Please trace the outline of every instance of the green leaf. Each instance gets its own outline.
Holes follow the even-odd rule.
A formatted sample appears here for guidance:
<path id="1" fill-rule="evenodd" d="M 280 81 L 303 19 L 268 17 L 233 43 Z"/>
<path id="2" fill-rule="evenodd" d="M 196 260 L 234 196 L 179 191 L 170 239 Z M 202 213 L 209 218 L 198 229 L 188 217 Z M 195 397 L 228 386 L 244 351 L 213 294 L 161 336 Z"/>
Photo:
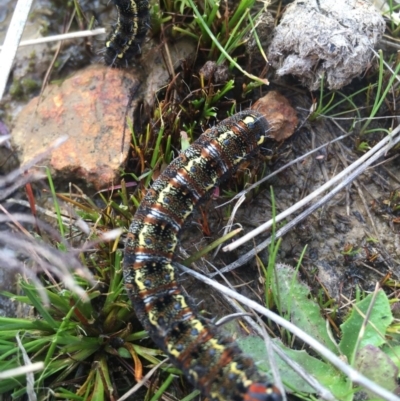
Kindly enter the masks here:
<path id="1" fill-rule="evenodd" d="M 94 388 L 92 392 L 92 401 L 104 401 L 105 399 L 105 390 L 102 376 L 101 371 L 101 366 L 98 365 L 96 369 L 96 374 L 94 382 Z"/>
<path id="2" fill-rule="evenodd" d="M 25 293 L 28 297 L 32 305 L 36 308 L 38 312 L 41 316 L 53 329 L 57 329 L 60 325 L 60 323 L 54 320 L 50 314 L 47 308 L 43 304 L 40 295 L 34 285 L 30 284 L 25 281 L 21 281 L 21 286 Z"/>
<path id="3" fill-rule="evenodd" d="M 359 350 L 368 345 L 372 345 L 378 347 L 385 343 L 385 334 L 387 329 L 393 320 L 389 302 L 386 295 L 383 290 L 379 290 L 376 296 L 374 305 L 360 342 L 359 343 Z M 356 352 L 357 343 L 361 328 L 367 311 L 374 295 L 370 294 L 363 300 L 355 304 L 348 320 L 341 325 L 342 333 L 342 338 L 339 345 L 340 349 L 350 362 L 354 361 L 354 356 Z"/>
<path id="4" fill-rule="evenodd" d="M 22 330 L 40 330 L 45 331 L 54 332 L 53 327 L 46 322 L 37 319 L 33 320 L 18 318 L 14 318 L 0 317 L 0 325 L 1 329 L 0 334 L 0 338 L 4 339 L 7 334 L 7 331 L 15 330 L 15 333 L 9 334 L 14 338 L 17 332 L 19 332 Z"/>
<path id="5" fill-rule="evenodd" d="M 79 401 L 83 401 L 83 397 L 78 396 L 74 393 L 68 390 L 61 387 L 59 388 L 57 388 L 54 394 L 54 397 L 57 399 L 62 399 Z"/>
<path id="6" fill-rule="evenodd" d="M 382 351 L 391 358 L 392 362 L 396 365 L 399 370 L 400 368 L 400 345 L 394 344 L 393 340 L 391 344 L 386 344 L 382 347 Z"/>
<path id="7" fill-rule="evenodd" d="M 396 392 L 394 391 L 398 388 L 397 379 L 399 371 L 397 367 L 393 362 L 388 355 L 378 348 L 372 345 L 367 345 L 357 352 L 355 360 L 355 369 L 376 383 L 389 391 Z M 374 394 L 364 390 L 369 396 L 373 398 Z"/>
<path id="8" fill-rule="evenodd" d="M 181 151 L 185 151 L 190 145 L 190 141 L 188 135 L 184 132 L 182 130 L 181 135 Z"/>
<path id="9" fill-rule="evenodd" d="M 279 297 L 279 301 L 281 312 L 287 314 L 290 318 L 291 322 L 301 329 L 312 334 L 315 339 L 327 347 L 333 352 L 337 353 L 337 348 L 329 336 L 327 331 L 325 319 L 322 317 L 320 307 L 314 300 L 310 299 L 310 293 L 309 289 L 305 284 L 301 283 L 296 273 L 292 267 L 280 264 L 276 266 L 275 273 L 276 277 L 273 281 L 273 292 Z"/>
<path id="10" fill-rule="evenodd" d="M 291 350 L 276 340 L 273 340 L 275 344 L 279 346 L 289 358 L 296 362 L 305 370 L 333 393 L 336 398 L 344 400 L 348 392 L 347 380 L 341 372 L 324 362 L 316 358 L 311 356 L 305 350 L 299 351 Z M 282 379 L 287 389 L 296 392 L 315 393 L 315 391 L 307 382 L 286 364 L 280 357 L 275 354 L 274 361 L 282 375 Z M 243 351 L 253 357 L 260 369 L 266 372 L 270 371 L 269 363 L 267 361 L 267 354 L 264 340 L 258 337 L 239 338 L 238 342 Z"/>

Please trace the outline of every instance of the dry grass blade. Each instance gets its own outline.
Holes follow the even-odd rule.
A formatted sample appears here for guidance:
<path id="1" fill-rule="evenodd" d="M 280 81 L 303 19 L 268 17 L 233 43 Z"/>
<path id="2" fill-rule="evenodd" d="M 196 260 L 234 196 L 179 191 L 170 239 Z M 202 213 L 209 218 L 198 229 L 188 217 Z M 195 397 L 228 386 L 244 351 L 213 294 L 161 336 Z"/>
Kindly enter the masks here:
<path id="1" fill-rule="evenodd" d="M 228 234 L 232 229 L 234 222 L 235 217 L 237 212 L 242 204 L 246 199 L 245 195 L 242 195 L 239 199 L 235 204 L 229 217 L 229 219 L 227 223 L 224 228 L 222 236 L 224 236 Z M 222 245 L 223 244 L 219 245 L 214 253 L 213 257 L 215 258 L 219 251 Z"/>
<path id="2" fill-rule="evenodd" d="M 397 127 L 390 136 L 386 137 L 367 153 L 362 157 L 328 182 L 308 196 L 282 213 L 278 214 L 275 218 L 275 222 L 278 222 L 285 218 L 295 211 L 299 209 L 322 192 L 335 183 L 340 182 L 337 186 L 326 195 L 312 205 L 306 210 L 297 216 L 287 224 L 276 232 L 275 239 L 279 238 L 288 232 L 297 224 L 323 205 L 360 175 L 370 166 L 387 153 L 389 149 L 393 147 L 400 142 L 400 127 Z M 271 238 L 269 238 L 257 246 L 254 250 L 247 253 L 234 262 L 220 270 L 222 273 L 230 271 L 244 264 L 249 260 L 257 253 L 261 251 L 271 243 Z M 238 240 L 228 246 L 223 248 L 224 251 L 231 250 L 264 231 L 272 226 L 274 220 L 269 220 L 260 227 Z M 213 273 L 211 277 L 217 274 Z"/>
<path id="3" fill-rule="evenodd" d="M 398 82 L 400 82 L 400 78 L 398 76 L 395 72 L 385 60 L 383 60 L 383 62 L 385 66 L 393 75 Z M 378 53 L 371 47 L 370 49 L 375 55 L 379 60 L 379 56 L 380 57 Z"/>
<path id="4" fill-rule="evenodd" d="M 287 401 L 286 393 L 284 389 L 283 383 L 278 369 L 276 364 L 273 349 L 273 344 L 271 339 L 266 330 L 264 325 L 261 325 L 262 322 L 259 316 L 256 316 L 261 328 L 263 338 L 265 342 L 267 353 L 270 363 L 271 370 L 272 376 L 276 385 L 280 391 L 282 395 L 283 401 Z"/>
<path id="5" fill-rule="evenodd" d="M 90 228 L 86 222 L 77 216 L 73 215 L 66 217 L 61 215 L 61 220 L 66 224 L 71 224 L 77 227 L 81 231 L 88 235 L 90 234 Z M 30 207 L 29 202 L 24 200 L 18 199 L 8 198 L 5 202 L 6 204 L 15 205 L 20 205 L 28 208 Z M 58 217 L 56 213 L 50 210 L 41 207 L 36 205 L 36 210 L 41 213 L 41 214 L 56 220 Z M 74 212 L 71 210 L 71 214 Z"/>
<path id="6" fill-rule="evenodd" d="M 33 0 L 19 0 L 15 8 L 9 28 L 7 32 L 3 47 L 0 56 L 0 100 L 2 99 L 14 58 L 24 29 Z"/>
<path id="7" fill-rule="evenodd" d="M 304 207 L 308 203 L 318 197 L 322 193 L 329 188 L 340 182 L 340 183 L 331 193 L 340 187 L 342 188 L 351 183 L 351 181 L 363 172 L 371 163 L 367 161 L 374 156 L 373 162 L 377 159 L 376 155 L 382 156 L 389 150 L 385 148 L 383 153 L 381 149 L 387 145 L 393 148 L 394 144 L 391 141 L 396 141 L 394 138 L 400 133 L 400 127 L 398 127 L 393 131 L 392 135 L 386 137 L 360 158 L 330 180 L 297 203 L 283 212 L 277 215 L 275 218 L 268 221 L 246 235 L 223 248 L 223 252 L 231 251 L 263 232 L 272 227 L 273 224 L 281 221 L 289 216 L 296 211 Z M 349 174 L 353 171 L 358 171 L 357 175 L 351 175 L 351 180 Z M 398 136 L 397 141 L 400 141 L 400 136 Z"/>
<path id="8" fill-rule="evenodd" d="M 19 187 L 20 187 L 26 183 L 43 178 L 46 175 L 36 172 L 32 173 L 28 170 L 45 158 L 53 150 L 60 146 L 67 140 L 68 140 L 68 136 L 62 136 L 56 140 L 43 152 L 38 155 L 29 162 L 25 164 L 19 168 L 12 171 L 5 176 L 0 176 L 0 188 L 2 188 L 0 195 L 0 200 L 6 199 L 7 197 Z"/>
<path id="9" fill-rule="evenodd" d="M 87 292 L 77 284 L 74 273 L 89 280 L 93 283 L 92 274 L 80 263 L 79 256 L 83 249 L 72 249 L 66 240 L 60 236 L 59 232 L 47 224 L 40 221 L 33 216 L 21 213 L 10 213 L 0 204 L 0 224 L 8 224 L 13 230 L 0 231 L 0 267 L 12 272 L 21 274 L 31 280 L 37 288 L 44 303 L 48 303 L 46 293 L 40 281 L 37 277 L 37 272 L 42 271 L 59 277 L 63 284 L 83 299 L 87 299 Z M 42 178 L 42 174 L 28 172 L 29 168 L 36 164 L 56 147 L 65 141 L 65 137 L 54 142 L 48 149 L 26 165 L 0 178 L 0 185 L 1 189 L 0 200 L 3 200 L 21 186 L 32 180 Z M 29 233 L 24 224 L 39 227 L 42 232 L 47 234 L 54 241 L 62 245 L 65 251 L 60 250 L 56 247 L 39 240 Z M 32 266 L 27 266 L 26 259 L 32 260 Z"/>
<path id="10" fill-rule="evenodd" d="M 354 301 L 349 299 L 342 294 L 341 293 L 341 297 L 347 302 L 347 305 L 351 305 L 354 310 L 361 316 L 363 317 L 363 321 L 360 329 L 356 344 L 354 348 L 358 351 L 360 347 L 361 341 L 363 340 L 367 326 L 370 325 L 380 337 L 384 340 L 384 336 L 376 326 L 373 322 L 370 321 L 370 317 L 373 310 L 376 302 L 376 298 L 381 287 L 378 281 L 375 286 L 374 292 L 372 293 L 372 297 L 367 312 L 363 313 L 360 309 L 355 303 Z"/>
<path id="11" fill-rule="evenodd" d="M 66 252 L 61 251 L 52 246 L 39 241 L 28 234 L 4 232 L 0 232 L 0 243 L 4 249 L 0 253 L 0 266 L 6 269 L 23 275 L 33 281 L 35 285 L 38 289 L 44 302 L 48 303 L 47 298 L 40 282 L 35 275 L 40 271 L 50 272 L 60 278 L 66 287 L 70 289 L 83 299 L 87 299 L 87 293 L 77 284 L 72 273 L 76 273 L 88 279 L 92 279 L 90 272 L 82 266 L 79 260 L 79 254 L 82 250 L 76 250 L 72 249 L 68 246 Z M 38 224 L 43 232 L 47 232 L 54 238 L 58 237 L 57 232 L 48 226 L 30 216 L 24 215 L 13 215 L 12 217 L 19 222 L 34 224 Z M 0 215 L 0 223 L 10 221 L 9 217 Z M 25 258 L 29 258 L 34 264 L 30 267 L 27 266 Z M 60 239 L 60 243 L 66 243 Z"/>
<path id="12" fill-rule="evenodd" d="M 0 380 L 2 380 L 27 374 L 28 373 L 32 372 L 36 372 L 44 369 L 44 363 L 42 362 L 37 362 L 31 364 L 19 367 L 14 369 L 10 369 L 2 372 L 0 372 Z"/>
<path id="13" fill-rule="evenodd" d="M 35 394 L 34 387 L 34 383 L 35 381 L 33 372 L 28 372 L 26 373 L 27 383 L 26 388 L 28 399 L 30 401 L 36 401 L 37 399 L 36 392 Z M 16 338 L 18 346 L 22 354 L 25 365 L 28 366 L 32 365 L 32 363 L 20 339 L 19 335 L 17 335 Z"/>
<path id="14" fill-rule="evenodd" d="M 19 43 L 19 47 L 30 46 L 58 41 L 73 39 L 81 38 L 85 37 L 96 36 L 106 34 L 105 28 L 98 28 L 93 30 L 87 30 L 67 33 L 40 38 L 22 41 Z M 0 46 L 0 51 L 1 49 L 5 46 Z"/>
<path id="15" fill-rule="evenodd" d="M 130 389 L 130 390 L 117 400 L 118 401 L 123 401 L 127 399 L 144 385 L 146 384 L 151 377 L 159 368 L 161 366 L 166 362 L 169 360 L 165 359 L 158 364 L 153 367 L 143 378 L 140 382 L 136 383 L 136 385 Z"/>
<path id="16" fill-rule="evenodd" d="M 376 283 L 375 290 L 374 290 L 372 299 L 367 312 L 364 318 L 362 326 L 361 326 L 359 334 L 355 348 L 355 350 L 359 350 L 360 344 L 364 336 L 366 327 L 369 322 L 369 319 L 376 300 L 376 297 L 380 288 L 380 287 L 379 283 Z"/>

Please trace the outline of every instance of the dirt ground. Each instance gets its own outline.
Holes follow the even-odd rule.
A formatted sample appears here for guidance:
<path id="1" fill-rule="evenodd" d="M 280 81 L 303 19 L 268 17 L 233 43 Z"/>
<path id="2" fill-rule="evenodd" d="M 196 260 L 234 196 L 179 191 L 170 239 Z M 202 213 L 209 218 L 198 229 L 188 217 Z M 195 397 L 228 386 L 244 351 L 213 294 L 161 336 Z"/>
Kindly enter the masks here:
<path id="1" fill-rule="evenodd" d="M 353 297 L 357 285 L 366 291 L 371 291 L 377 282 L 390 273 L 397 280 L 400 274 L 400 225 L 395 221 L 396 215 L 386 206 L 394 191 L 400 187 L 400 159 L 398 154 L 389 154 L 376 166 L 371 168 L 343 191 L 284 236 L 278 255 L 278 262 L 295 265 L 304 247 L 308 247 L 300 270 L 303 280 L 318 293 L 322 288 L 341 305 Z M 247 231 L 272 217 L 271 199 L 269 185 L 273 186 L 278 213 L 286 209 L 320 186 L 363 154 L 356 149 L 356 144 L 360 139 L 356 129 L 353 135 L 324 149 L 300 162 L 293 165 L 262 186 L 261 190 L 247 203 L 240 208 L 235 220 Z M 312 102 L 311 94 L 289 81 L 281 80 L 277 83 L 272 80 L 270 88 L 284 93 L 298 113 L 300 123 L 298 129 L 292 137 L 281 144 L 270 143 L 271 150 L 263 158 L 270 157 L 269 168 L 273 171 L 309 151 L 346 133 L 349 128 L 349 122 L 322 118 L 312 122 L 307 120 Z M 262 292 L 260 272 L 254 259 L 228 277 L 235 284 L 248 284 L 239 290 L 253 298 L 258 298 Z M 213 300 L 219 296 L 199 283 L 185 277 L 184 284 L 188 293 L 197 300 L 211 301 L 203 306 L 213 316 L 222 316 L 221 305 Z M 203 236 L 196 219 L 200 216 L 197 212 L 182 234 L 182 247 L 189 255 L 211 240 Z M 68 64 L 62 75 L 71 73 L 86 63 L 95 61 L 96 57 L 85 57 L 85 47 L 67 45 L 63 53 L 73 54 L 76 62 Z M 213 209 L 221 200 L 217 200 L 207 204 L 212 234 L 217 238 L 224 223 L 225 209 Z M 250 242 L 229 254 L 220 254 L 211 262 L 218 267 L 223 267 L 254 247 L 254 241 Z M 23 103 L 29 98 L 30 94 L 9 103 L 7 113 L 2 113 L 3 119 L 16 114 Z M 372 145 L 385 135 L 377 133 L 367 139 Z M 35 71 L 44 71 L 49 58 L 42 58 L 43 65 L 36 65 Z M 356 90 L 363 82 L 356 82 L 348 91 Z M 267 250 L 258 255 L 266 262 L 268 255 Z M 264 233 L 255 240 L 257 244 L 270 233 Z M 200 270 L 209 271 L 208 267 L 199 263 Z M 386 127 L 389 121 L 383 120 L 379 124 Z M 226 186 L 233 188 L 231 180 Z M 82 56 L 77 57 L 78 48 Z"/>

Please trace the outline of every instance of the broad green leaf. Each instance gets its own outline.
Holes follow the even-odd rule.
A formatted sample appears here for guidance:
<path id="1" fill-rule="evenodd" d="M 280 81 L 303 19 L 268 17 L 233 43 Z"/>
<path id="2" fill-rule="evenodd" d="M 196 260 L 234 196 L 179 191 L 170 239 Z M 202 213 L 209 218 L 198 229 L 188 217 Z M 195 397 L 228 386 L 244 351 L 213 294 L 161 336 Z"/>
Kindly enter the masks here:
<path id="1" fill-rule="evenodd" d="M 321 316 L 321 310 L 318 304 L 312 299 L 310 299 L 310 293 L 309 289 L 305 284 L 301 283 L 297 275 L 292 267 L 280 264 L 276 266 L 275 272 L 276 280 L 273 280 L 273 291 L 278 295 L 281 312 L 289 315 L 291 322 L 301 329 L 310 334 L 318 341 L 337 354 L 337 348 L 330 338 L 327 331 L 325 319 Z"/>
<path id="2" fill-rule="evenodd" d="M 394 345 L 392 341 L 392 344 L 386 344 L 382 347 L 382 351 L 391 358 L 392 362 L 396 365 L 399 370 L 400 368 L 400 345 L 395 344 Z"/>
<path id="3" fill-rule="evenodd" d="M 344 400 L 349 390 L 346 378 L 338 371 L 326 363 L 316 358 L 311 356 L 305 351 L 299 351 L 291 350 L 279 342 L 275 340 L 273 341 L 283 350 L 285 354 L 298 364 L 318 381 L 330 390 L 337 399 Z M 315 393 L 315 391 L 307 382 L 287 365 L 280 357 L 275 354 L 274 357 L 285 386 L 292 391 L 310 393 Z M 265 343 L 260 337 L 247 337 L 238 340 L 240 347 L 248 354 L 254 358 L 259 368 L 267 373 L 271 370 L 267 361 L 267 356 Z"/>
<path id="4" fill-rule="evenodd" d="M 385 343 L 385 334 L 387 329 L 393 320 L 389 302 L 386 295 L 383 290 L 379 290 L 376 296 L 374 305 L 361 340 L 359 343 L 359 349 L 363 348 L 367 345 L 371 345 L 378 347 Z M 362 325 L 367 311 L 372 300 L 372 293 L 362 300 L 354 305 L 350 317 L 341 325 L 342 333 L 342 338 L 339 345 L 341 350 L 351 363 L 354 359 L 354 355 L 357 350 L 355 349 Z"/>
<path id="5" fill-rule="evenodd" d="M 355 369 L 377 384 L 388 390 L 393 392 L 398 388 L 397 379 L 399 370 L 387 354 L 378 348 L 372 345 L 367 345 L 357 352 L 355 360 Z M 374 394 L 364 390 L 370 397 L 374 397 Z"/>

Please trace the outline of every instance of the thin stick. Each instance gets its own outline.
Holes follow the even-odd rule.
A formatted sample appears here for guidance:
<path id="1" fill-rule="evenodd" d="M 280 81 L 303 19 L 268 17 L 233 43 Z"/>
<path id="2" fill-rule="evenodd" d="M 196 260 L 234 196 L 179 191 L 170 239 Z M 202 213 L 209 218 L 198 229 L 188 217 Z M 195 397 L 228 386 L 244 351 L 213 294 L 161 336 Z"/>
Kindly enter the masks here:
<path id="1" fill-rule="evenodd" d="M 356 342 L 353 353 L 354 358 L 359 349 L 362 341 L 365 334 L 365 331 L 368 324 L 371 324 L 376 331 L 377 331 L 380 336 L 382 336 L 382 333 L 376 328 L 377 327 L 370 322 L 369 323 L 370 316 L 371 314 L 376 301 L 376 298 L 380 289 L 379 281 L 378 283 L 377 281 L 375 288 L 374 292 L 373 292 L 371 301 L 367 311 L 365 314 Z M 360 310 L 356 310 L 361 316 Z M 355 362 L 352 359 L 351 363 Z"/>
<path id="2" fill-rule="evenodd" d="M 20 42 L 18 47 L 31 46 L 40 44 L 66 40 L 87 37 L 101 35 L 106 33 L 106 28 L 98 28 L 93 30 L 86 30 L 55 35 L 39 38 L 26 40 Z M 0 46 L 0 51 L 4 46 Z"/>
<path id="3" fill-rule="evenodd" d="M 231 251 L 235 249 L 268 229 L 272 226 L 274 221 L 278 223 L 289 216 L 296 211 L 304 207 L 308 203 L 329 188 L 346 177 L 351 172 L 361 165 L 389 142 L 393 139 L 393 137 L 399 133 L 400 127 L 398 127 L 393 131 L 392 135 L 386 137 L 382 140 L 364 155 L 330 180 L 297 203 L 276 216 L 274 220 L 272 219 L 268 221 L 232 243 L 226 246 L 222 249 L 224 252 Z M 366 169 L 362 168 L 359 173 L 359 174 Z M 347 179 L 347 185 L 350 181 Z"/>
<path id="4" fill-rule="evenodd" d="M 18 376 L 24 375 L 28 373 L 35 372 L 39 371 L 44 369 L 44 363 L 42 362 L 38 362 L 27 365 L 24 365 L 17 368 L 10 369 L 2 372 L 0 372 L 0 380 L 11 378 Z"/>
<path id="5" fill-rule="evenodd" d="M 29 401 L 37 401 L 37 396 L 35 392 L 34 385 L 35 381 L 33 372 L 31 371 L 26 373 L 26 392 Z M 33 365 L 22 343 L 18 334 L 16 336 L 17 343 L 22 355 L 24 362 L 25 366 L 31 366 Z"/>
<path id="6" fill-rule="evenodd" d="M 5 39 L 3 48 L 0 55 L 0 100 L 2 99 L 6 86 L 9 75 L 24 28 L 33 0 L 19 0 L 15 8 Z"/>
<path id="7" fill-rule="evenodd" d="M 136 383 L 134 387 L 133 387 L 116 401 L 123 401 L 127 399 L 133 394 L 141 388 L 142 386 L 147 384 L 149 380 L 156 370 L 160 368 L 164 363 L 168 361 L 168 357 L 153 367 L 143 378 L 140 382 Z"/>
<path id="8" fill-rule="evenodd" d="M 397 138 L 393 138 L 386 137 L 373 148 L 376 152 L 376 147 L 380 145 L 381 149 L 374 154 L 359 167 L 355 170 L 330 192 L 318 201 L 309 207 L 308 209 L 297 216 L 286 225 L 277 231 L 275 235 L 276 240 L 291 230 L 296 225 L 328 201 L 356 178 L 372 164 L 380 158 L 385 155 L 388 150 L 385 145 L 389 142 L 391 147 L 393 147 L 400 142 L 400 134 Z M 221 274 L 232 270 L 248 262 L 254 255 L 262 250 L 271 243 L 271 236 L 269 238 L 257 246 L 256 248 L 242 256 L 234 262 L 219 271 Z M 400 131 L 400 126 L 392 133 L 395 135 Z M 210 277 L 214 276 L 217 273 L 211 273 Z"/>

